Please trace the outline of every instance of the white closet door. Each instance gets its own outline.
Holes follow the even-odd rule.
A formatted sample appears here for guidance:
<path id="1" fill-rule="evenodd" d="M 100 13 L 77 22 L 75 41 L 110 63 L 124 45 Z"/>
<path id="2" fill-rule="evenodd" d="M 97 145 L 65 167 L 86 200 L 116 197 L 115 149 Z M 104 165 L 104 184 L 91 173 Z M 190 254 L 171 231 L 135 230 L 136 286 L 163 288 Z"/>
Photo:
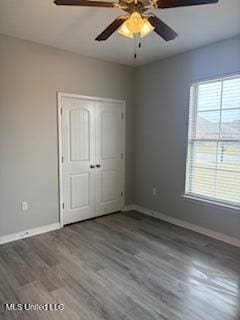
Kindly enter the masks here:
<path id="1" fill-rule="evenodd" d="M 95 105 L 95 101 L 76 98 L 64 97 L 61 99 L 62 109 L 62 154 L 63 158 L 62 169 L 62 198 L 63 203 L 62 214 L 63 224 L 66 224 L 94 217 L 95 216 L 94 175 L 94 168 L 90 168 L 95 165 L 95 116 L 94 112 Z"/>
<path id="2" fill-rule="evenodd" d="M 124 166 L 124 124 L 123 115 L 124 109 L 123 104 L 112 102 L 96 102 L 95 108 L 96 130 L 96 168 L 95 183 L 96 205 L 96 216 L 98 216 L 114 212 L 122 209 L 123 201 L 123 196 Z"/>

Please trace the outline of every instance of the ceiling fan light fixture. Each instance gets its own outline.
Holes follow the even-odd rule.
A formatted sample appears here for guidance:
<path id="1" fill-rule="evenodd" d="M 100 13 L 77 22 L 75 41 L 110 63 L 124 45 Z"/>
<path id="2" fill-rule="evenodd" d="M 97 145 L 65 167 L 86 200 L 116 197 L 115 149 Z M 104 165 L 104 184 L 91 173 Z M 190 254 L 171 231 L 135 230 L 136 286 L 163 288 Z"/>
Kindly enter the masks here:
<path id="1" fill-rule="evenodd" d="M 129 18 L 124 22 L 120 28 L 119 27 L 118 33 L 124 36 L 129 38 L 134 39 L 137 34 L 139 34 L 141 38 L 145 37 L 146 36 L 151 32 L 155 29 L 154 28 L 146 18 L 142 18 L 141 14 L 137 12 L 133 12 Z"/>
<path id="2" fill-rule="evenodd" d="M 126 24 L 129 30 L 133 33 L 140 33 L 143 27 L 144 23 L 144 22 L 140 13 L 138 12 L 133 12 L 130 16 L 128 20 L 127 18 Z"/>
<path id="3" fill-rule="evenodd" d="M 127 25 L 125 21 L 119 29 L 118 28 L 118 33 L 122 35 L 131 39 L 134 39 L 135 35 L 134 37 L 134 33 L 129 30 Z"/>
<path id="4" fill-rule="evenodd" d="M 155 29 L 145 17 L 143 20 L 144 24 L 140 33 L 140 37 L 142 38 L 148 35 L 149 34 Z"/>

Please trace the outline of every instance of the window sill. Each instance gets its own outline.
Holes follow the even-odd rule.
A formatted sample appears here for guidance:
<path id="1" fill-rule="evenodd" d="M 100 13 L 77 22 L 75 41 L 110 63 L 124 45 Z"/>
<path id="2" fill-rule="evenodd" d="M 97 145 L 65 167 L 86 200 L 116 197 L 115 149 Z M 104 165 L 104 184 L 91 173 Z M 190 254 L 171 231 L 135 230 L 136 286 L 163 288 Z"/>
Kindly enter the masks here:
<path id="1" fill-rule="evenodd" d="M 236 205 L 227 204 L 211 200 L 206 199 L 191 195 L 185 194 L 181 196 L 183 199 L 195 202 L 197 202 L 202 205 L 208 206 L 219 207 L 217 208 L 227 209 L 235 211 L 240 214 L 240 207 Z"/>

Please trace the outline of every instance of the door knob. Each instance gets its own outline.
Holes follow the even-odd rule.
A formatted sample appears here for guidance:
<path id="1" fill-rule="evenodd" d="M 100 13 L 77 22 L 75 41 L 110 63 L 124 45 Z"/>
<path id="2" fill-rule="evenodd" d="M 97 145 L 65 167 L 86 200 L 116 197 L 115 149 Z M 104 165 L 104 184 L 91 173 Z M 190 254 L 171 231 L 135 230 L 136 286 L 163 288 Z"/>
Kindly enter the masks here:
<path id="1" fill-rule="evenodd" d="M 90 165 L 91 170 L 92 169 L 96 167 L 94 165 Z"/>
<path id="2" fill-rule="evenodd" d="M 102 166 L 99 164 L 97 164 L 96 167 L 99 168 Z"/>

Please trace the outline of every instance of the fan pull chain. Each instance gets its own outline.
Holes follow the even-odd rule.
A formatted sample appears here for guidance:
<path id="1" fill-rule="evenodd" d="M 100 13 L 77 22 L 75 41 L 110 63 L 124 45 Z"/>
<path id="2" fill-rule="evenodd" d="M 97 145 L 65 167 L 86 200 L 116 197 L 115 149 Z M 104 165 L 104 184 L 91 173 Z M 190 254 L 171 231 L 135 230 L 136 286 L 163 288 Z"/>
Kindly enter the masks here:
<path id="1" fill-rule="evenodd" d="M 137 48 L 139 48 L 139 50 L 142 46 L 140 34 L 136 34 L 134 38 L 134 47 L 135 45 L 134 52 L 134 59 L 138 58 L 137 57 Z"/>
<path id="2" fill-rule="evenodd" d="M 138 58 L 137 57 L 137 34 L 134 38 L 134 59 Z"/>

